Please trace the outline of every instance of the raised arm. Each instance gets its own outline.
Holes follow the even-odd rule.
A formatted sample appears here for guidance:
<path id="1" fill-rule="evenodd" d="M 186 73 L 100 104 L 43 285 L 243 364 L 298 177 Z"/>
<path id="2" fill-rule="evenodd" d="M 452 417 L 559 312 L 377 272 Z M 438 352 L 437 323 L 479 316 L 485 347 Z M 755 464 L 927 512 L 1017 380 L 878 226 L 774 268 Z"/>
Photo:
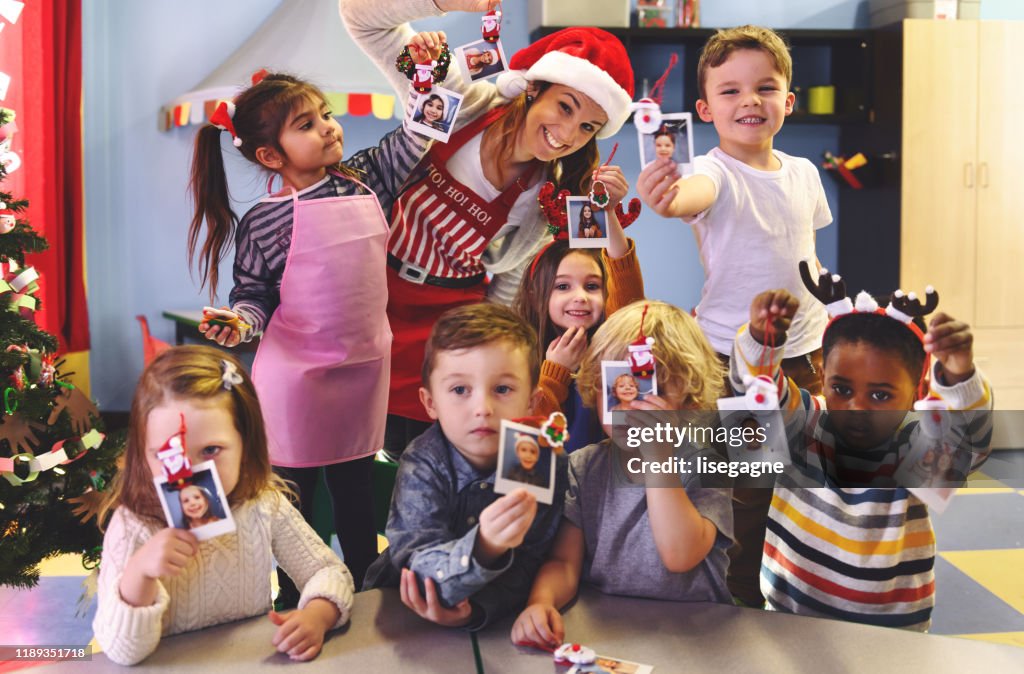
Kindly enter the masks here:
<path id="1" fill-rule="evenodd" d="M 663 217 L 677 217 L 686 218 L 694 216 L 707 209 L 713 204 L 717 194 L 714 182 L 707 175 L 695 175 L 683 178 L 679 173 L 677 165 L 669 159 L 661 158 L 651 163 L 642 170 L 637 181 L 637 190 L 646 205 Z"/>

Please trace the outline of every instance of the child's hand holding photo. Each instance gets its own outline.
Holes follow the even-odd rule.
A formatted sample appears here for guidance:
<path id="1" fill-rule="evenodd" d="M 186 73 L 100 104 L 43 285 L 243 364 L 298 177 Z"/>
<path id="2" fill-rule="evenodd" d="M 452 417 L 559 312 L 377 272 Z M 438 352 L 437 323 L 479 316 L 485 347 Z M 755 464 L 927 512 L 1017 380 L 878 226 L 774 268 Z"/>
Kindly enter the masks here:
<path id="1" fill-rule="evenodd" d="M 474 547 L 474 556 L 485 567 L 500 566 L 499 560 L 511 549 L 518 547 L 523 541 L 533 521 L 537 511 L 537 501 L 535 496 L 521 488 L 503 496 L 485 508 L 480 515 L 480 527 Z"/>
<path id="2" fill-rule="evenodd" d="M 195 555 L 198 551 L 198 541 L 193 533 L 186 530 L 168 527 L 156 533 L 137 550 L 128 561 L 118 587 L 122 599 L 131 606 L 151 606 L 155 600 L 158 590 L 157 579 L 177 576 Z"/>

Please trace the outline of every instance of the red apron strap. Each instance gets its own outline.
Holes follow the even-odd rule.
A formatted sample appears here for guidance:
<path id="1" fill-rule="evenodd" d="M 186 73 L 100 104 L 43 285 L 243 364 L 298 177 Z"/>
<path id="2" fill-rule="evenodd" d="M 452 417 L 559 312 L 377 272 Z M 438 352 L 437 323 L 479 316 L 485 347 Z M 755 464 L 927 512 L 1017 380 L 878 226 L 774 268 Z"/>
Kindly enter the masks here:
<path id="1" fill-rule="evenodd" d="M 454 133 L 450 138 L 448 143 L 434 143 L 429 152 L 439 163 L 446 164 L 453 154 L 468 141 L 504 115 L 508 108 L 507 105 L 493 108 L 486 113 L 478 117 Z"/>

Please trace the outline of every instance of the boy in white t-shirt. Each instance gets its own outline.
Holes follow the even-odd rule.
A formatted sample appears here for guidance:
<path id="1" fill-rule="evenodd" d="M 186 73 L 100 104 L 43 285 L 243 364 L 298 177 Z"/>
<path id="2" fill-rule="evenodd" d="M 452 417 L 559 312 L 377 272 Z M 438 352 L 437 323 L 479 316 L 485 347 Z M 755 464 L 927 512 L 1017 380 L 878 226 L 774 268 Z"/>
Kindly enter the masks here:
<path id="1" fill-rule="evenodd" d="M 795 97 L 791 91 L 792 61 L 785 42 L 771 30 L 753 25 L 717 31 L 704 46 L 698 66 L 699 99 L 695 108 L 701 120 L 714 123 L 720 145 L 694 161 L 694 175 L 683 179 L 672 159 L 658 158 L 642 171 L 636 185 L 645 203 L 663 217 L 679 217 L 693 227 L 705 272 L 705 282 L 696 314 L 698 323 L 723 362 L 727 362 L 735 335 L 746 319 L 751 300 L 765 287 L 784 287 L 801 302 L 788 335 L 786 349 L 791 356 L 781 364 L 786 375 L 814 394 L 821 394 L 821 339 L 828 317 L 823 307 L 813 301 L 798 275 L 799 260 L 815 259 L 815 232 L 833 220 L 817 168 L 808 159 L 793 157 L 772 148 L 774 138 L 793 109 Z M 734 490 L 736 548 L 730 551 L 730 589 L 744 604 L 763 604 L 758 584 L 758 574 L 771 489 L 744 489 L 738 484 Z"/>

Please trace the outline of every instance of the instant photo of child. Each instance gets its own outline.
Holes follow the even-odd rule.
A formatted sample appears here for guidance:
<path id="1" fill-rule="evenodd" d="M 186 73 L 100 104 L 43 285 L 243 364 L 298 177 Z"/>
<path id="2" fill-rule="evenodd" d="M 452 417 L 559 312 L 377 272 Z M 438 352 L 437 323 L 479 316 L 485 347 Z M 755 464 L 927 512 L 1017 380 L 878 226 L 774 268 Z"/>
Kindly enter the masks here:
<path id="1" fill-rule="evenodd" d="M 570 247 L 577 248 L 602 248 L 608 245 L 607 215 L 606 211 L 593 206 L 589 197 L 566 197 L 567 218 Z"/>
<path id="2" fill-rule="evenodd" d="M 192 466 L 192 476 L 185 484 L 169 483 L 165 476 L 156 477 L 154 480 L 165 516 L 170 527 L 191 530 L 199 540 L 204 540 L 235 531 L 235 525 L 214 462 L 208 461 Z"/>
<path id="3" fill-rule="evenodd" d="M 467 82 L 474 82 L 496 76 L 507 69 L 507 62 L 500 39 L 495 44 L 482 39 L 459 47 L 455 51 L 458 62 Z"/>
<path id="4" fill-rule="evenodd" d="M 679 167 L 680 172 L 685 175 L 692 172 L 693 151 L 692 124 L 692 113 L 670 113 L 662 116 L 662 122 L 658 129 L 652 133 L 641 133 L 638 129 L 638 141 L 641 157 L 641 166 L 645 166 L 659 158 L 667 157 L 672 159 Z"/>
<path id="5" fill-rule="evenodd" d="M 456 118 L 463 99 L 462 95 L 435 85 L 429 93 L 419 95 L 414 105 L 412 116 L 408 127 L 420 134 L 443 142 L 447 142 L 452 131 L 452 124 Z"/>
<path id="6" fill-rule="evenodd" d="M 634 401 L 643 400 L 645 396 L 653 394 L 657 396 L 657 382 L 654 376 L 639 376 L 633 373 L 631 365 L 628 361 L 602 361 L 602 416 L 604 424 L 613 424 L 612 412 L 632 410 Z"/>
<path id="7" fill-rule="evenodd" d="M 555 463 L 551 448 L 543 445 L 539 440 L 539 430 L 530 426 L 502 420 L 498 460 L 498 471 L 495 482 L 495 493 L 507 493 L 522 487 L 534 495 L 540 503 L 551 504 L 553 500 L 555 473 Z"/>

